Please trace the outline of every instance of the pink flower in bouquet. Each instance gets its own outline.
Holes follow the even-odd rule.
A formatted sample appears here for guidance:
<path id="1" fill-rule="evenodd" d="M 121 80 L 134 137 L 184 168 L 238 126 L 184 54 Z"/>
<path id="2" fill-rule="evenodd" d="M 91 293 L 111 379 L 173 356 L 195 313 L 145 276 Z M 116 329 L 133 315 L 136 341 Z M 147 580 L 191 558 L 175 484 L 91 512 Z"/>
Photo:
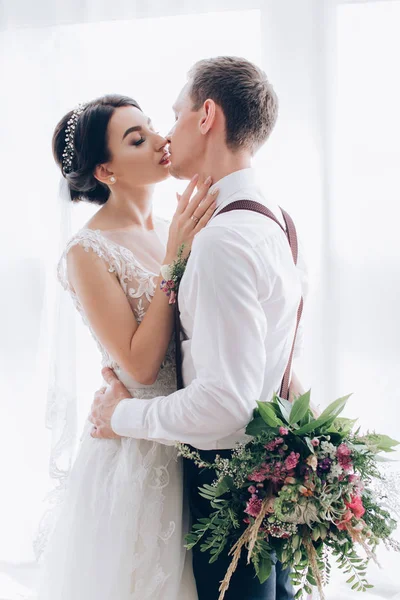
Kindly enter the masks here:
<path id="1" fill-rule="evenodd" d="M 292 451 L 286 459 L 285 462 L 285 466 L 288 471 L 294 469 L 297 465 L 299 461 L 300 455 L 299 453 L 296 453 Z"/>
<path id="2" fill-rule="evenodd" d="M 339 445 L 339 446 L 336 453 L 338 457 L 349 456 L 351 455 L 351 449 L 344 443 L 343 443 Z"/>
<path id="3" fill-rule="evenodd" d="M 257 490 L 257 488 L 255 486 L 251 485 L 250 487 L 249 485 L 248 492 L 251 494 L 255 494 Z"/>
<path id="4" fill-rule="evenodd" d="M 359 519 L 364 515 L 365 511 L 365 509 L 362 503 L 362 500 L 360 496 L 356 495 L 355 495 L 351 498 L 351 502 L 345 502 L 346 506 L 350 509 L 356 518 Z"/>
<path id="5" fill-rule="evenodd" d="M 286 427 L 282 427 L 282 426 L 279 428 L 279 432 L 281 436 L 283 436 L 288 435 L 289 431 Z"/>
<path id="6" fill-rule="evenodd" d="M 265 481 L 266 478 L 267 480 L 267 474 L 265 470 L 266 469 L 260 469 L 256 470 L 251 474 L 247 477 L 250 481 L 261 482 Z"/>
<path id="7" fill-rule="evenodd" d="M 347 510 L 345 514 L 342 516 L 340 521 L 336 523 L 337 526 L 339 530 L 346 530 L 347 528 L 348 523 L 350 522 L 353 517 L 353 512 L 352 514 L 351 510 Z"/>
<path id="8" fill-rule="evenodd" d="M 351 459 L 351 449 L 344 443 L 342 443 L 337 449 L 336 455 L 339 463 L 342 468 L 347 471 L 350 470 L 353 466 Z"/>
<path id="9" fill-rule="evenodd" d="M 258 516 L 261 510 L 262 506 L 262 500 L 258 498 L 257 499 L 253 498 L 251 498 L 247 503 L 247 504 L 246 508 L 244 512 L 255 518 Z"/>
<path id="10" fill-rule="evenodd" d="M 270 480 L 275 484 L 279 483 L 284 481 L 284 480 L 287 475 L 287 471 L 284 464 L 280 461 L 275 463 L 273 473 L 267 478 Z"/>
<path id="11" fill-rule="evenodd" d="M 279 437 L 281 438 L 276 438 L 264 446 L 266 450 L 271 451 L 273 451 L 280 445 L 284 442 L 283 438 Z"/>
<path id="12" fill-rule="evenodd" d="M 315 447 L 318 447 L 320 443 L 319 439 L 318 438 L 314 438 L 311 440 L 311 444 Z"/>

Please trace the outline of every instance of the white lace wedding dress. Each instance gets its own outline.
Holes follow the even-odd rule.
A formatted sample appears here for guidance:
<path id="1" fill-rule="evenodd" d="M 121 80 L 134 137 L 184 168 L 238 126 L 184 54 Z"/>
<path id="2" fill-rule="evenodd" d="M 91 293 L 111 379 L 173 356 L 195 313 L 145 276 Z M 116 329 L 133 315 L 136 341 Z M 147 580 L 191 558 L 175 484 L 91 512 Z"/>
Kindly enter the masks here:
<path id="1" fill-rule="evenodd" d="M 54 531 L 45 549 L 39 585 L 38 600 L 197 600 L 193 577 L 183 545 L 182 470 L 175 448 L 148 441 L 127 438 L 108 440 L 100 440 L 90 437 L 91 423 L 87 420 L 78 453 L 67 481 L 66 491 Z M 77 308 L 85 322 L 89 326 L 82 308 L 68 281 L 66 256 L 72 247 L 79 244 L 88 252 L 93 252 L 105 262 L 109 270 L 118 280 L 126 295 L 138 322 L 142 321 L 154 293 L 159 264 L 148 245 L 142 243 L 139 237 L 120 230 L 107 232 L 82 229 L 70 241 L 59 264 L 59 279 L 65 289 L 69 291 Z M 171 343 L 155 384 L 150 386 L 137 383 L 119 367 L 103 346 L 96 340 L 102 355 L 102 365 L 112 367 L 134 397 L 144 399 L 171 393 L 176 389 L 176 376 L 174 347 Z"/>

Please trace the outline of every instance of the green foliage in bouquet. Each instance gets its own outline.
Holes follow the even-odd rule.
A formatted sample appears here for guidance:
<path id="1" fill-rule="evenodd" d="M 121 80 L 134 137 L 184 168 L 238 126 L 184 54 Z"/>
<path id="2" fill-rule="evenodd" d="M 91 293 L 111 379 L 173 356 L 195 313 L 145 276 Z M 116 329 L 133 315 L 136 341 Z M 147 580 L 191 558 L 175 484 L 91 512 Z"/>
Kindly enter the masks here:
<path id="1" fill-rule="evenodd" d="M 334 557 L 348 578 L 347 583 L 355 590 L 364 591 L 371 587 L 365 578 L 369 559 L 375 559 L 375 549 L 382 540 L 386 546 L 399 551 L 400 545 L 390 537 L 396 525 L 385 505 L 384 479 L 379 468 L 382 452 L 392 452 L 398 442 L 385 435 L 353 431 L 356 421 L 340 417 L 349 396 L 334 401 L 316 418 L 310 408 L 310 391 L 290 403 L 276 395 L 271 402 L 260 402 L 245 432 L 253 438 L 248 443 L 239 445 L 233 450 L 231 458 L 217 457 L 214 463 L 205 463 L 198 452 L 183 444 L 179 444 L 180 455 L 197 462 L 198 467 L 215 470 L 215 481 L 199 490 L 200 494 L 209 501 L 213 510 L 209 518 L 200 519 L 187 537 L 187 549 L 199 544 L 201 551 L 210 553 L 210 562 L 216 561 L 222 552 L 229 551 L 232 561 L 220 588 L 219 600 L 223 600 L 242 552 L 247 550 L 247 559 L 254 567 L 260 582 L 267 580 L 272 570 L 271 552 L 275 552 L 284 567 L 291 567 L 293 582 L 298 587 L 297 598 L 317 587 L 323 600 L 323 586 L 328 582 L 331 568 L 330 557 Z M 380 494 L 375 491 L 373 482 L 381 479 Z M 358 554 L 359 545 L 364 549 L 364 557 Z"/>

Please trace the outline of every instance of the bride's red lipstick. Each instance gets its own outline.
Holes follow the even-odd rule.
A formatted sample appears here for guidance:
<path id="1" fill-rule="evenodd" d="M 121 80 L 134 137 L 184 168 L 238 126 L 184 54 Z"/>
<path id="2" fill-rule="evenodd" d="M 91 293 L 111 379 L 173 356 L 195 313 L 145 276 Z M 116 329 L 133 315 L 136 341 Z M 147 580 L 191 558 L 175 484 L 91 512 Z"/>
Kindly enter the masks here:
<path id="1" fill-rule="evenodd" d="M 165 152 L 159 164 L 161 165 L 165 165 L 170 164 L 170 154 L 169 152 Z"/>

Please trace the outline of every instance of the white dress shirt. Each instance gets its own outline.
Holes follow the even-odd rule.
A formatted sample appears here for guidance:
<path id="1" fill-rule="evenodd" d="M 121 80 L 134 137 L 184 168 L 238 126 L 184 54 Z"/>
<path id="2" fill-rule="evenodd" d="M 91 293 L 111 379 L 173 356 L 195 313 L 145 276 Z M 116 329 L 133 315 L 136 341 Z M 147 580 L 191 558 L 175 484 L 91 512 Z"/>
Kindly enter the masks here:
<path id="1" fill-rule="evenodd" d="M 186 270 L 180 284 L 179 303 L 184 339 L 182 343 L 184 388 L 168 396 L 156 397 L 150 400 L 126 399 L 121 401 L 114 412 L 111 424 L 114 431 L 121 436 L 160 441 L 169 444 L 178 441 L 188 443 L 200 449 L 215 449 L 232 448 L 236 442 L 246 440 L 244 430 L 251 419 L 257 400 L 271 400 L 274 392 L 279 391 L 292 346 L 300 297 L 305 295 L 307 282 L 301 247 L 296 268 L 286 235 L 272 219 L 250 211 L 234 211 L 218 216 L 218 211 L 233 201 L 244 199 L 254 200 L 267 206 L 284 225 L 283 217 L 278 207 L 265 199 L 256 184 L 253 169 L 244 169 L 228 175 L 215 184 L 219 189 L 217 211 L 207 226 L 196 236 Z M 302 337 L 300 332 L 295 355 L 298 355 Z"/>

